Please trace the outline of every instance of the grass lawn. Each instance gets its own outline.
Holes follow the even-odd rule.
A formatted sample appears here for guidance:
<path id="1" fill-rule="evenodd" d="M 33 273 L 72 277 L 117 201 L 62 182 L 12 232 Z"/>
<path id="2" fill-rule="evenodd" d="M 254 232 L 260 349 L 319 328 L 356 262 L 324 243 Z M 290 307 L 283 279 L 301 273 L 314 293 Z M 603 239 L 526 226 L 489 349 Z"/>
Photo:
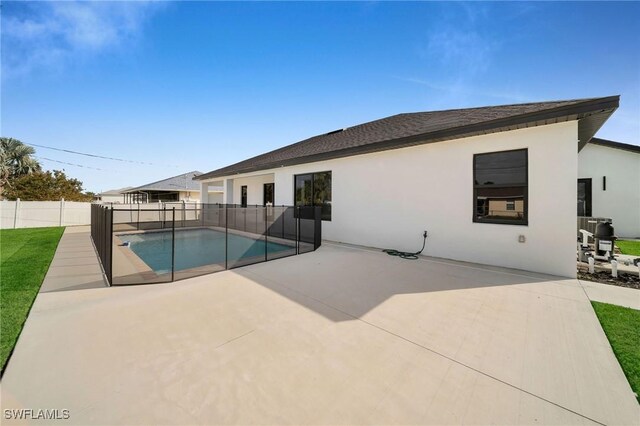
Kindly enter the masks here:
<path id="1" fill-rule="evenodd" d="M 596 302 L 592 302 L 593 307 L 617 358 L 639 402 L 640 401 L 640 310 L 636 310 L 604 303 Z"/>
<path id="2" fill-rule="evenodd" d="M 640 241 L 621 240 L 617 240 L 615 243 L 623 254 L 640 256 Z"/>
<path id="3" fill-rule="evenodd" d="M 6 363 L 15 344 L 48 269 L 64 229 L 62 226 L 52 228 L 37 228 L 0 230 L 0 361 L 1 369 L 4 370 Z"/>

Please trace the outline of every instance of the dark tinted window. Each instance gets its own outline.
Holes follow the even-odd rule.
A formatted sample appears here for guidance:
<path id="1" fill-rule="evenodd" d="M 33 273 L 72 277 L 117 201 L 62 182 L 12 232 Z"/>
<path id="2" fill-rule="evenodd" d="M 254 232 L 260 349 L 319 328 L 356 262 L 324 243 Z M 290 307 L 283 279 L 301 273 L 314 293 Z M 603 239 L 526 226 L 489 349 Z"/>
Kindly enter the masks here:
<path id="1" fill-rule="evenodd" d="M 516 151 L 510 151 L 486 154 L 479 154 L 475 156 L 475 181 L 476 185 L 526 185 L 527 181 L 527 150 L 518 150 Z"/>
<path id="2" fill-rule="evenodd" d="M 248 186 L 245 185 L 241 186 L 241 207 L 247 207 L 247 195 L 248 197 L 247 187 Z"/>
<path id="3" fill-rule="evenodd" d="M 311 174 L 295 175 L 295 206 L 322 206 L 322 220 L 331 221 L 332 181 L 332 176 L 330 171 L 326 172 L 320 172 Z"/>
<path id="4" fill-rule="evenodd" d="M 479 222 L 520 224 L 527 224 L 527 197 L 528 187 L 527 150 L 518 150 L 474 155 L 474 221 Z"/>
<path id="5" fill-rule="evenodd" d="M 322 220 L 331 220 L 331 202 L 332 196 L 331 189 L 332 181 L 331 172 L 323 172 L 319 173 L 315 173 L 313 181 L 314 189 L 314 206 L 322 206 Z"/>
<path id="6" fill-rule="evenodd" d="M 313 174 L 307 174 L 303 175 L 295 175 L 295 205 L 308 206 L 313 205 Z"/>
<path id="7" fill-rule="evenodd" d="M 263 187 L 263 205 L 266 206 L 269 202 L 272 206 L 274 203 L 274 183 L 265 183 Z"/>
<path id="8" fill-rule="evenodd" d="M 589 177 L 588 179 L 578 179 L 578 195 L 577 216 L 591 216 L 592 212 L 592 181 Z"/>

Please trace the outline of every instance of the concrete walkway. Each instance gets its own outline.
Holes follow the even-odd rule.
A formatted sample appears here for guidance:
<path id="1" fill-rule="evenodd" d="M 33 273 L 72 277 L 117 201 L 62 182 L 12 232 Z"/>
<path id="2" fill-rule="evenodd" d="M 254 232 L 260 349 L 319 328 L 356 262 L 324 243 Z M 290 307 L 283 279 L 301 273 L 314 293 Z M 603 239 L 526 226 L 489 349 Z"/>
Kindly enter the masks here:
<path id="1" fill-rule="evenodd" d="M 70 410 L 70 419 L 55 424 L 585 424 L 639 424 L 640 409 L 583 290 L 577 280 L 425 258 L 413 262 L 372 251 L 325 243 L 317 252 L 182 281 L 174 284 L 40 292 L 2 381 L 2 408 L 53 408 Z"/>
<path id="2" fill-rule="evenodd" d="M 640 310 L 640 290 L 593 282 L 585 280 L 579 280 L 580 283 L 590 300 L 622 306 Z"/>
<path id="3" fill-rule="evenodd" d="M 90 237 L 88 226 L 80 226 L 76 227 L 66 227 L 49 269 L 40 290 L 41 293 L 105 287 L 107 283 L 103 276 L 102 270 Z"/>

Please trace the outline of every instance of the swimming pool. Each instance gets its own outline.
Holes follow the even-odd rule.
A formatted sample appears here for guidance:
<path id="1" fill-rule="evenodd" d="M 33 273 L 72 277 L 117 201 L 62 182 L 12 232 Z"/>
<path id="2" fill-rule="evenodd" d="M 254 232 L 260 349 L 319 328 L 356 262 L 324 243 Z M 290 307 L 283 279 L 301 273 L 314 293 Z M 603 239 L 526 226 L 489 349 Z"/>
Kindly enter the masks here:
<path id="1" fill-rule="evenodd" d="M 192 229 L 175 231 L 175 271 L 179 271 L 214 264 L 225 264 L 225 232 L 208 229 Z M 128 241 L 130 244 L 129 248 L 157 274 L 163 274 L 171 271 L 172 255 L 172 232 L 154 232 L 134 234 L 122 234 L 118 236 L 122 242 Z M 265 242 L 263 238 L 258 240 L 240 235 L 229 233 L 227 242 L 228 258 L 230 265 L 244 259 L 265 257 L 265 250 L 270 255 L 277 253 L 284 254 L 285 251 L 290 251 L 295 255 L 295 246 L 291 246 L 268 241 L 265 248 Z"/>

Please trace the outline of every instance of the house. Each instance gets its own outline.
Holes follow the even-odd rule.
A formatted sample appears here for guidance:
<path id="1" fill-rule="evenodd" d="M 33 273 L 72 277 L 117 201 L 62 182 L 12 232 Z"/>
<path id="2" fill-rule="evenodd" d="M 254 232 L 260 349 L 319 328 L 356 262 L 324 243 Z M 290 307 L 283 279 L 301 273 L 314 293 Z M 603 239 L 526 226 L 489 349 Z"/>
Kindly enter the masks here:
<path id="1" fill-rule="evenodd" d="M 124 192 L 132 188 L 133 187 L 127 187 L 122 188 L 118 189 L 115 189 L 96 194 L 95 201 L 99 201 L 103 203 L 125 203 L 125 197 Z"/>
<path id="2" fill-rule="evenodd" d="M 194 181 L 195 177 L 203 173 L 195 170 L 190 172 L 185 173 L 165 179 L 136 187 L 123 191 L 125 203 L 176 202 L 174 201 L 195 202 L 200 202 L 200 186 L 198 182 Z M 222 188 L 208 187 L 209 193 L 207 199 L 209 203 L 222 202 Z"/>
<path id="3" fill-rule="evenodd" d="M 494 195 L 490 197 L 477 196 L 478 209 L 481 214 L 487 217 L 500 218 L 523 217 L 524 207 L 524 201 L 522 198 L 518 198 L 517 194 L 509 195 L 507 194 L 503 196 L 498 196 Z M 510 192 L 508 188 L 506 192 Z"/>
<path id="4" fill-rule="evenodd" d="M 588 144 L 580 151 L 578 158 L 578 216 L 601 217 L 612 219 L 616 235 L 620 237 L 640 238 L 640 146 L 611 141 L 597 138 L 592 138 Z"/>
<path id="5" fill-rule="evenodd" d="M 196 177 L 206 195 L 210 186 L 221 187 L 223 202 L 237 204 L 316 205 L 322 208 L 323 239 L 372 247 L 416 251 L 421 247 L 423 230 L 429 231 L 424 255 L 575 277 L 576 237 L 576 180 L 578 176 L 578 154 L 619 105 L 619 96 L 400 114 L 316 136 Z"/>

